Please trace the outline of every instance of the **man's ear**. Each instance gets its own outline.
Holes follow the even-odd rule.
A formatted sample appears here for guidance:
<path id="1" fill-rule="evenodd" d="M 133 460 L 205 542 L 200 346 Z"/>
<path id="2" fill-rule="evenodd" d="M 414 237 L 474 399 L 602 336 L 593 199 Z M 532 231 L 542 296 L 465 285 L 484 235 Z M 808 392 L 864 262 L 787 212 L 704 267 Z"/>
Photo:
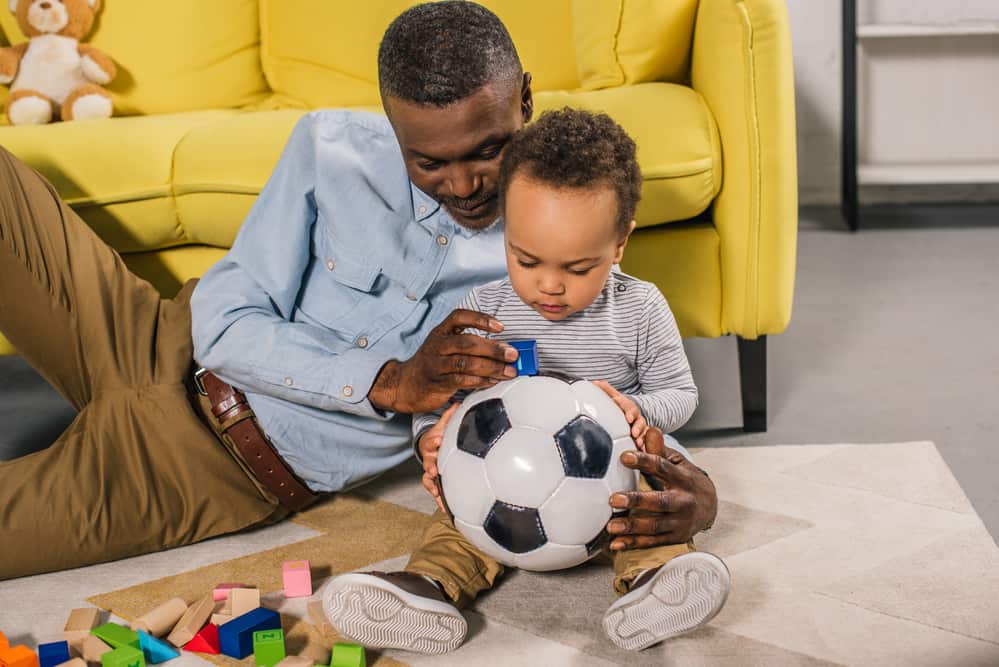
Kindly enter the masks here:
<path id="1" fill-rule="evenodd" d="M 630 224 L 626 235 L 619 242 L 617 246 L 613 263 L 619 264 L 623 257 L 624 251 L 632 233 L 638 224 L 633 219 Z"/>
<path id="2" fill-rule="evenodd" d="M 532 80 L 530 72 L 525 72 L 523 76 L 521 95 L 521 108 L 524 124 L 529 123 L 533 116 L 533 96 L 531 88 L 531 82 Z"/>

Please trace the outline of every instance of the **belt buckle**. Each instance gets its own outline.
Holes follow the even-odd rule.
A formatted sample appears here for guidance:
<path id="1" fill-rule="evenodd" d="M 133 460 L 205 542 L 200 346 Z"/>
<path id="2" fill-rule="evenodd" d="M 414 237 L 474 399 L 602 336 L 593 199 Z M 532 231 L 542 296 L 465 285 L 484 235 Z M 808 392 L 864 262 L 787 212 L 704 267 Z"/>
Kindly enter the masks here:
<path id="1" fill-rule="evenodd" d="M 203 384 L 203 376 L 210 372 L 208 368 L 201 367 L 195 372 L 193 377 L 195 388 L 200 395 L 208 397 L 208 393 Z"/>

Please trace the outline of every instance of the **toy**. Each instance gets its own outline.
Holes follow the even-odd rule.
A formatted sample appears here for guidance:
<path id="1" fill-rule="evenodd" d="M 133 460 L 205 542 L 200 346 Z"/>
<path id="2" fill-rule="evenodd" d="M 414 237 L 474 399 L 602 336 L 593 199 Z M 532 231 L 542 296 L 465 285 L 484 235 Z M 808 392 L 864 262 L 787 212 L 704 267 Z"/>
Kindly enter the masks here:
<path id="1" fill-rule="evenodd" d="M 124 645 L 102 655 L 101 660 L 102 667 L 145 667 L 146 663 L 143 652 L 139 649 L 130 645 Z"/>
<path id="2" fill-rule="evenodd" d="M 230 590 L 236 588 L 249 588 L 248 585 L 241 583 L 223 583 L 217 585 L 213 591 L 213 599 L 216 601 L 220 601 L 228 599 Z"/>
<path id="3" fill-rule="evenodd" d="M 18 25 L 29 41 L 12 47 L 0 49 L 0 83 L 11 85 L 6 105 L 7 115 L 12 125 L 32 125 L 49 123 L 54 119 L 73 120 L 108 118 L 112 115 L 112 99 L 110 93 L 101 86 L 110 82 L 116 74 L 116 67 L 108 56 L 94 47 L 79 42 L 90 32 L 101 0 L 9 0 L 9 10 L 17 16 Z"/>
<path id="4" fill-rule="evenodd" d="M 57 667 L 89 667 L 86 661 L 79 657 L 71 659 L 56 666 Z"/>
<path id="5" fill-rule="evenodd" d="M 219 637 L 219 631 L 217 626 L 211 623 L 206 625 L 183 647 L 185 650 L 210 654 L 220 654 Z"/>
<path id="6" fill-rule="evenodd" d="M 312 600 L 307 605 L 307 614 L 310 621 L 315 628 L 324 636 L 335 634 L 335 630 L 330 622 L 323 609 L 323 604 L 321 600 Z"/>
<path id="7" fill-rule="evenodd" d="M 298 561 L 287 561 L 283 563 L 282 570 L 285 597 L 307 597 L 313 594 L 310 565 L 309 560 L 300 560 Z"/>
<path id="8" fill-rule="evenodd" d="M 79 650 L 83 659 L 89 663 L 101 662 L 103 654 L 107 653 L 114 650 L 99 638 L 90 634 L 82 642 Z"/>
<path id="9" fill-rule="evenodd" d="M 181 598 L 174 598 L 163 603 L 132 622 L 130 626 L 132 630 L 139 630 L 156 637 L 161 637 L 167 634 L 177 623 L 187 610 L 188 606 Z"/>
<path id="10" fill-rule="evenodd" d="M 180 652 L 166 642 L 142 631 L 138 630 L 140 648 L 147 664 L 155 664 L 164 662 L 180 656 Z"/>
<path id="11" fill-rule="evenodd" d="M 245 614 L 260 606 L 260 595 L 259 590 L 252 588 L 237 588 L 231 589 L 227 601 L 229 606 L 222 613 L 237 617 Z"/>
<path id="12" fill-rule="evenodd" d="M 139 639 L 138 634 L 134 631 L 117 624 L 111 623 L 106 623 L 91 630 L 91 634 L 101 639 L 107 644 L 113 648 L 119 648 L 125 646 L 131 646 L 135 648 L 139 648 Z"/>
<path id="13" fill-rule="evenodd" d="M 90 631 L 99 624 L 99 610 L 95 608 L 78 608 L 72 610 L 64 628 L 64 637 L 69 644 L 74 647 L 80 644 L 90 635 Z"/>
<path id="14" fill-rule="evenodd" d="M 364 646 L 348 643 L 335 643 L 332 648 L 330 667 L 366 667 L 366 661 Z"/>
<path id="15" fill-rule="evenodd" d="M 313 660 L 305 656 L 295 655 L 292 656 L 288 656 L 279 662 L 275 667 L 313 667 L 314 663 Z"/>
<path id="16" fill-rule="evenodd" d="M 9 649 L 9 642 L 4 634 L 0 631 L 0 652 L 5 651 L 3 650 Z"/>
<path id="17" fill-rule="evenodd" d="M 518 352 L 518 357 L 515 366 L 518 376 L 532 376 L 538 374 L 537 355 L 537 348 L 535 340 L 525 340 L 523 341 L 510 341 L 510 345 L 514 347 Z"/>
<path id="18" fill-rule="evenodd" d="M 229 621 L 234 617 L 230 614 L 219 613 L 215 613 L 211 615 L 209 622 L 217 627 L 220 627 Z"/>
<path id="19" fill-rule="evenodd" d="M 469 395 L 448 422 L 438 460 L 444 499 L 457 527 L 473 545 L 502 563 L 530 570 L 553 570 L 575 566 L 597 554 L 606 538 L 606 524 L 613 514 L 608 499 L 613 492 L 637 489 L 637 474 L 620 463 L 620 454 L 635 447 L 623 412 L 604 391 L 589 381 L 544 376 L 520 377 Z"/>
<path id="20" fill-rule="evenodd" d="M 38 646 L 38 654 L 40 667 L 54 667 L 62 663 L 70 660 L 69 644 L 65 641 L 40 644 Z"/>
<path id="21" fill-rule="evenodd" d="M 168 641 L 176 647 L 181 648 L 191 640 L 206 623 L 214 610 L 215 602 L 212 595 L 208 594 L 198 600 L 190 606 L 167 637 Z"/>
<path id="22" fill-rule="evenodd" d="M 285 658 L 285 644 L 283 631 L 279 629 L 273 630 L 263 630 L 254 632 L 252 637 L 254 661 L 258 667 L 272 667 Z"/>
<path id="23" fill-rule="evenodd" d="M 0 666 L 5 667 L 39 667 L 38 656 L 24 645 L 17 645 L 12 647 L 8 646 L 0 651 Z"/>
<path id="24" fill-rule="evenodd" d="M 239 659 L 246 657 L 253 651 L 253 633 L 260 630 L 275 630 L 281 627 L 279 614 L 272 610 L 258 607 L 250 612 L 238 617 L 227 623 L 219 629 L 219 642 L 221 653 Z"/>

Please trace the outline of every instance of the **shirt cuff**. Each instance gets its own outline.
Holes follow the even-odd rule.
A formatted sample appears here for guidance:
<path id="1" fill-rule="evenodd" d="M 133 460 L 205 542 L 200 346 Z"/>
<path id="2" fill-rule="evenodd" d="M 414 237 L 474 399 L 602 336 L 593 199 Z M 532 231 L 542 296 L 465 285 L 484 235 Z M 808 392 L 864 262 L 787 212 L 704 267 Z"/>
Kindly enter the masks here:
<path id="1" fill-rule="evenodd" d="M 387 362 L 391 360 L 365 351 L 357 351 L 358 353 L 346 363 L 344 359 L 338 359 L 328 375 L 331 379 L 325 392 L 342 411 L 380 421 L 389 421 L 396 415 L 395 411 L 378 409 L 370 402 L 368 395 L 378 374 Z"/>

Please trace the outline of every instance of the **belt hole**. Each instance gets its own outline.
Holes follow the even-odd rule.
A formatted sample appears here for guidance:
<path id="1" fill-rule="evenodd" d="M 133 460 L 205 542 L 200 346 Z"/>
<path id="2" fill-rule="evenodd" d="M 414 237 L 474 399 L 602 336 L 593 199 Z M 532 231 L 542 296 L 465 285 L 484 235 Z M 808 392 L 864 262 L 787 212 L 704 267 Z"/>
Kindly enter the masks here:
<path id="1" fill-rule="evenodd" d="M 292 497 L 296 494 L 295 493 L 294 491 L 290 491 L 289 494 L 290 497 Z"/>
<path id="2" fill-rule="evenodd" d="M 273 474 L 273 470 L 272 468 L 268 468 L 267 471 L 268 474 Z"/>
<path id="3" fill-rule="evenodd" d="M 261 459 L 262 458 L 262 454 L 261 453 L 257 453 L 256 457 L 257 459 Z"/>
<path id="4" fill-rule="evenodd" d="M 284 487 L 285 485 L 285 483 L 283 482 L 279 482 L 279 487 Z"/>

